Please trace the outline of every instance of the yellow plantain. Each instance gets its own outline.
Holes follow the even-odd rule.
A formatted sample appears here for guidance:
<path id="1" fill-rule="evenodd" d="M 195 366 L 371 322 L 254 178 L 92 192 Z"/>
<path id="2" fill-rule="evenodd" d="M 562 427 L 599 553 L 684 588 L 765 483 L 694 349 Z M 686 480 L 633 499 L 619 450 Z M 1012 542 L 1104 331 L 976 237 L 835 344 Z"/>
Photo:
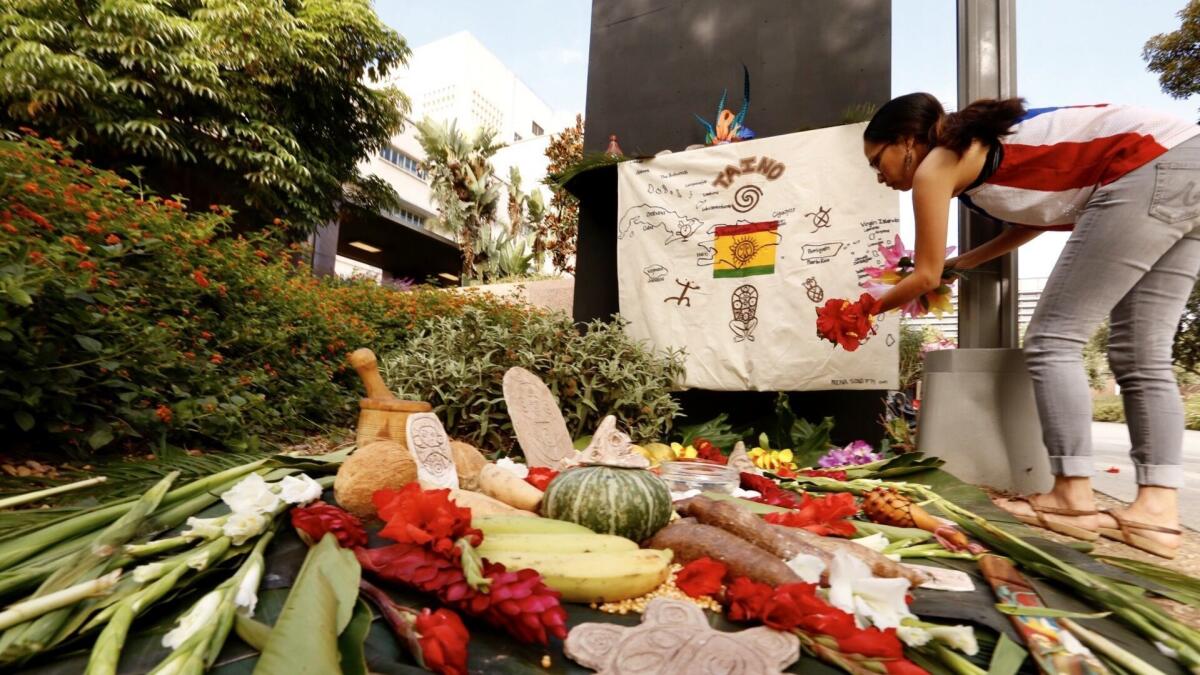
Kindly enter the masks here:
<path id="1" fill-rule="evenodd" d="M 673 553 L 668 550 L 641 549 L 635 551 L 564 554 L 497 552 L 483 557 L 513 569 L 529 568 L 539 572 L 547 586 L 560 592 L 564 601 L 583 603 L 609 602 L 642 596 L 666 582 Z"/>
<path id="2" fill-rule="evenodd" d="M 507 534 L 487 533 L 483 542 L 477 549 L 485 558 L 492 552 L 537 553 L 589 553 L 630 551 L 638 549 L 638 543 L 616 535 L 572 533 L 537 534 Z"/>
<path id="3" fill-rule="evenodd" d="M 581 525 L 565 521 L 538 517 L 534 517 L 503 515 L 493 515 L 489 516 L 476 516 L 472 518 L 472 526 L 478 528 L 485 534 L 485 543 L 488 536 L 496 534 L 544 534 L 565 533 L 594 534 L 591 530 Z"/>

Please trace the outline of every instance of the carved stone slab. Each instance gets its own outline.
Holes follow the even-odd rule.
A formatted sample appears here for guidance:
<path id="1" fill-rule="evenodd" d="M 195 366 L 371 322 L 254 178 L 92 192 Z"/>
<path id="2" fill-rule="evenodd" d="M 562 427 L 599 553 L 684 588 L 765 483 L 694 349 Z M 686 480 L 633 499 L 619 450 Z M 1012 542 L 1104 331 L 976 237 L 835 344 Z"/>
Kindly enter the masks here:
<path id="1" fill-rule="evenodd" d="M 632 450 L 632 440 L 628 435 L 618 429 L 615 416 L 609 414 L 602 421 L 587 447 L 575 457 L 563 461 L 567 465 L 601 465 L 631 468 L 648 468 L 650 463 L 648 458 Z"/>
<path id="2" fill-rule="evenodd" d="M 448 488 L 459 489 L 459 482 L 448 437 L 440 420 L 434 413 L 412 413 L 406 421 L 406 437 L 408 448 L 416 461 L 418 481 L 423 488 L 430 489 Z"/>
<path id="3" fill-rule="evenodd" d="M 538 376 L 520 367 L 511 367 L 505 374 L 503 380 L 504 397 L 518 441 L 528 466 L 561 469 L 563 460 L 576 454 L 561 411 L 550 390 Z"/>
<path id="4" fill-rule="evenodd" d="M 775 675 L 799 659 L 799 639 L 793 634 L 781 632 L 762 626 L 732 633 L 716 630 L 710 626 L 702 610 L 691 602 L 658 597 L 649 604 L 639 626 L 630 627 L 601 623 L 580 624 L 571 630 L 564 644 L 564 652 L 569 658 L 604 675 Z"/>

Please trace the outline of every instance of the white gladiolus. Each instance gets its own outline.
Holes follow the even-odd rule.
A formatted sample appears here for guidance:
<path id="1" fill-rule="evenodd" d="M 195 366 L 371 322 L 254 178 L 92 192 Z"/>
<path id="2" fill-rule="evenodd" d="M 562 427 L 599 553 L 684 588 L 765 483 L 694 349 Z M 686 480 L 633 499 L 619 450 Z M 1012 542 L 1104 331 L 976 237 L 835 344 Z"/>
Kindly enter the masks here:
<path id="1" fill-rule="evenodd" d="M 265 481 L 261 475 L 253 473 L 240 481 L 222 495 L 222 499 L 229 507 L 233 514 L 250 513 L 264 514 L 274 512 L 280 504 L 280 498 Z"/>
<path id="2" fill-rule="evenodd" d="M 223 598 L 223 591 L 215 590 L 206 595 L 178 620 L 177 626 L 162 637 L 162 646 L 173 650 L 178 648 L 191 636 L 214 619 Z"/>
<path id="3" fill-rule="evenodd" d="M 867 547 L 877 552 L 882 552 L 890 543 L 886 536 L 879 532 L 868 536 L 851 539 L 855 543 Z"/>
<path id="4" fill-rule="evenodd" d="M 979 649 L 974 630 L 970 625 L 963 625 L 948 626 L 944 625 L 930 625 L 926 629 L 934 639 L 958 650 L 969 656 L 977 654 Z"/>
<path id="5" fill-rule="evenodd" d="M 899 626 L 904 618 L 913 616 L 909 610 L 905 598 L 910 583 L 904 578 L 878 578 L 873 576 L 867 564 L 860 559 L 840 549 L 834 555 L 829 574 L 829 603 L 838 608 L 854 615 L 859 626 L 874 625 L 882 630 Z"/>
<path id="6" fill-rule="evenodd" d="M 254 560 L 238 586 L 235 597 L 235 604 L 243 615 L 249 617 L 253 615 L 257 602 L 257 592 L 263 573 L 263 564 L 261 560 Z"/>
<path id="7" fill-rule="evenodd" d="M 140 584 L 159 579 L 167 570 L 166 566 L 161 562 L 155 562 L 142 565 L 134 569 L 132 573 L 132 577 L 134 581 Z"/>
<path id="8" fill-rule="evenodd" d="M 787 566 L 795 572 L 805 583 L 819 583 L 822 573 L 826 570 L 826 566 L 823 560 L 815 556 L 807 554 L 799 554 L 786 562 Z"/>
<path id="9" fill-rule="evenodd" d="M 240 545 L 262 533 L 271 520 L 269 516 L 259 512 L 234 512 L 224 524 L 223 533 L 230 538 L 233 545 Z"/>
<path id="10" fill-rule="evenodd" d="M 305 504 L 320 498 L 323 490 L 318 483 L 306 474 L 300 474 L 296 476 L 288 476 L 282 479 L 279 484 L 279 496 L 286 502 L 290 504 Z"/>
<path id="11" fill-rule="evenodd" d="M 495 465 L 506 470 L 520 478 L 524 479 L 528 476 L 529 470 L 527 465 L 515 462 L 506 456 L 495 461 Z"/>
<path id="12" fill-rule="evenodd" d="M 753 499 L 761 497 L 761 492 L 754 490 L 748 490 L 737 487 L 732 490 L 731 495 L 734 497 L 745 499 Z"/>
<path id="13" fill-rule="evenodd" d="M 181 533 L 184 536 L 202 538 L 208 540 L 214 539 L 223 535 L 222 528 L 227 517 L 222 516 L 214 518 L 207 518 L 189 517 L 186 523 L 189 529 L 185 530 Z"/>
<path id="14" fill-rule="evenodd" d="M 906 645 L 912 647 L 920 647 L 925 645 L 933 639 L 931 633 L 923 627 L 914 625 L 902 625 L 897 628 L 897 637 Z"/>

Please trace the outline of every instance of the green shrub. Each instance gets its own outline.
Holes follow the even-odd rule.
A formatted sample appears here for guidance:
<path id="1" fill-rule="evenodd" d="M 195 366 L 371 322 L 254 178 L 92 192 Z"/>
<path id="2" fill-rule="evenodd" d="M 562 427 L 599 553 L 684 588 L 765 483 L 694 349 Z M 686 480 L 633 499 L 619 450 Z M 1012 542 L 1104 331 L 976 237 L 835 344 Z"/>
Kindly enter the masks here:
<path id="1" fill-rule="evenodd" d="M 369 283 L 313 278 L 297 247 L 283 244 L 281 235 L 238 238 L 227 235 L 229 212 L 215 205 L 206 212 L 189 212 L 181 202 L 140 194 L 125 179 L 75 161 L 55 142 L 29 138 L 0 142 L 0 395 L 0 431 L 9 447 L 55 450 L 62 447 L 75 457 L 115 445 L 133 449 L 163 445 L 246 448 L 260 436 L 306 431 L 324 423 L 350 424 L 361 389 L 354 372 L 344 365 L 346 352 L 362 345 L 387 352 L 429 317 L 451 315 L 466 307 L 481 307 L 503 320 L 524 312 L 489 296 L 428 290 L 398 292 Z"/>
<path id="2" fill-rule="evenodd" d="M 502 377 L 510 366 L 521 366 L 540 376 L 559 400 L 572 439 L 592 433 L 604 415 L 613 414 L 636 441 L 663 440 L 680 408 L 668 393 L 684 372 L 681 353 L 654 354 L 625 334 L 623 322 L 593 322 L 580 332 L 564 314 L 532 314 L 497 323 L 481 310 L 470 307 L 457 316 L 434 320 L 397 351 L 381 359 L 386 382 L 399 396 L 429 401 L 451 435 L 492 451 L 510 452 L 516 440 L 503 398 Z"/>
<path id="3" fill-rule="evenodd" d="M 1112 422 L 1125 423 L 1124 407 L 1120 396 L 1095 396 L 1092 401 L 1093 407 L 1093 420 L 1101 422 Z"/>

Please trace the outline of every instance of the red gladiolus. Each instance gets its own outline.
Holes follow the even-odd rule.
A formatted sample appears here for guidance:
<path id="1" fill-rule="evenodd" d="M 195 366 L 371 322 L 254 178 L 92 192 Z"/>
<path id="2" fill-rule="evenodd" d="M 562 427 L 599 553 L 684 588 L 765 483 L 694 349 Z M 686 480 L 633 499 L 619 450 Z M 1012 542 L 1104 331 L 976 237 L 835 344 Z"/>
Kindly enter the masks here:
<path id="1" fill-rule="evenodd" d="M 844 652 L 858 654 L 870 657 L 888 659 L 901 659 L 903 655 L 903 646 L 896 634 L 896 629 L 892 628 L 881 630 L 876 627 L 872 626 L 865 629 L 857 629 L 854 634 L 844 638 L 837 638 L 839 649 Z"/>
<path id="2" fill-rule="evenodd" d="M 358 518 L 341 509 L 321 501 L 317 501 L 307 507 L 296 507 L 291 510 L 291 521 L 293 526 L 310 545 L 320 541 L 326 533 L 333 533 L 341 547 L 350 548 L 367 545 L 368 537 Z"/>
<path id="3" fill-rule="evenodd" d="M 832 608 L 815 595 L 816 585 L 807 583 L 783 584 L 776 588 L 773 594 L 763 607 L 762 620 L 765 625 L 783 631 L 791 630 L 802 626 L 808 618 L 828 612 Z"/>
<path id="4" fill-rule="evenodd" d="M 869 293 L 863 293 L 858 300 L 853 302 L 841 299 L 829 299 L 823 307 L 817 309 L 817 332 L 818 336 L 840 346 L 847 351 L 855 351 L 874 331 L 872 319 L 872 311 L 877 302 Z"/>
<path id="5" fill-rule="evenodd" d="M 761 496 L 752 500 L 760 503 L 787 508 L 798 508 L 802 505 L 796 494 L 782 489 L 771 479 L 748 472 L 741 472 L 740 477 L 740 485 L 742 489 L 758 491 Z"/>
<path id="6" fill-rule="evenodd" d="M 906 659 L 900 658 L 898 659 L 884 661 L 883 663 L 889 675 L 929 675 L 929 672 Z"/>
<path id="7" fill-rule="evenodd" d="M 457 614 L 449 610 L 442 608 L 432 612 L 426 607 L 417 615 L 414 625 L 420 652 L 420 661 L 425 668 L 434 672 L 447 675 L 466 675 L 467 647 L 470 637 L 464 624 Z"/>
<path id="8" fill-rule="evenodd" d="M 827 478 L 840 481 L 844 481 L 848 480 L 848 474 L 842 470 L 809 469 L 799 473 L 804 476 Z"/>
<path id="9" fill-rule="evenodd" d="M 418 483 L 412 482 L 400 490 L 379 490 L 373 496 L 373 502 L 381 519 L 387 523 L 379 535 L 403 543 L 412 543 L 429 547 L 441 555 L 454 556 L 455 541 L 465 536 L 475 545 L 482 541 L 482 532 L 471 527 L 471 510 L 461 507 L 449 500 L 449 489 L 423 490 Z"/>
<path id="10" fill-rule="evenodd" d="M 724 578 L 727 572 L 725 564 L 707 557 L 702 557 L 688 563 L 677 573 L 675 584 L 677 588 L 681 590 L 689 596 L 694 598 L 713 594 L 720 590 Z"/>
<path id="11" fill-rule="evenodd" d="M 752 581 L 745 577 L 738 577 L 726 588 L 725 597 L 729 618 L 735 621 L 742 621 L 761 620 L 766 606 L 773 594 L 773 590 L 769 585 Z"/>
<path id="12" fill-rule="evenodd" d="M 769 523 L 801 528 L 822 536 L 849 536 L 855 533 L 854 525 L 845 519 L 858 513 L 858 507 L 852 494 L 844 493 L 831 494 L 825 497 L 814 497 L 805 493 L 797 510 L 786 513 L 774 513 L 765 515 L 764 519 Z"/>
<path id="13" fill-rule="evenodd" d="M 722 464 L 726 464 L 728 460 L 727 456 L 709 440 L 702 438 L 695 438 L 692 444 L 695 449 L 697 454 L 697 458 Z"/>
<path id="14" fill-rule="evenodd" d="M 529 467 L 525 481 L 540 490 L 545 491 L 550 483 L 560 472 L 548 467 Z"/>

